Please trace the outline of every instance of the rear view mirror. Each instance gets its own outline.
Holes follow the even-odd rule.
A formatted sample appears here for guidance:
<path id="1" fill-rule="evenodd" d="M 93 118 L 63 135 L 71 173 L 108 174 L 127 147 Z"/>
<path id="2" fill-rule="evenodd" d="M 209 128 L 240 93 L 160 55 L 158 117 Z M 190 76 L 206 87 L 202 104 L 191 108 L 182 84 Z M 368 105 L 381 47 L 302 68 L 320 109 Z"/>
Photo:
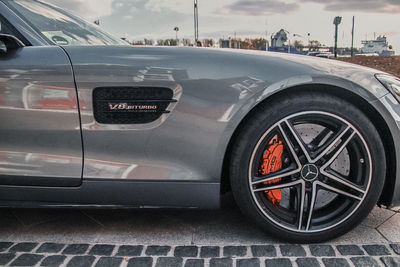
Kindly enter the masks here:
<path id="1" fill-rule="evenodd" d="M 0 34 L 0 50 L 2 53 L 6 53 L 9 51 L 20 48 L 25 46 L 23 42 L 21 41 L 16 37 L 12 35 L 4 34 Z"/>

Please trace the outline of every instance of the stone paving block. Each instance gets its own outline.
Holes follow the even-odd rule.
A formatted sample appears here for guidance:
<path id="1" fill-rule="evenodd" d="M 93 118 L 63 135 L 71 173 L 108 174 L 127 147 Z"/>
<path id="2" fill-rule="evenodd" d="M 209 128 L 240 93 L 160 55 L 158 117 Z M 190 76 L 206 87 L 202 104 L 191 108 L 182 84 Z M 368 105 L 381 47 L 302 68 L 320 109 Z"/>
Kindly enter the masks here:
<path id="1" fill-rule="evenodd" d="M 62 255 L 50 255 L 52 256 L 48 256 L 41 262 L 40 266 L 59 266 L 65 262 L 66 256 Z"/>
<path id="2" fill-rule="evenodd" d="M 63 251 L 62 254 L 76 255 L 80 255 L 85 253 L 87 250 L 89 246 L 88 244 L 70 244 L 72 245 L 68 245 Z"/>
<path id="3" fill-rule="evenodd" d="M 9 249 L 9 252 L 31 252 L 38 244 L 39 243 L 25 242 L 21 242 L 23 243 L 18 243 L 14 245 L 14 246 Z"/>
<path id="4" fill-rule="evenodd" d="M 372 228 L 376 228 L 378 227 L 388 219 L 395 214 L 395 211 L 387 210 L 389 209 L 378 208 L 374 208 L 368 216 L 361 224 Z"/>
<path id="5" fill-rule="evenodd" d="M 280 245 L 280 249 L 283 256 L 296 257 L 302 257 L 306 256 L 306 252 L 302 246 L 300 245 Z"/>
<path id="6" fill-rule="evenodd" d="M 228 244 L 231 245 L 247 245 L 271 243 L 277 243 L 278 241 L 271 236 L 266 234 L 258 227 L 249 227 L 248 223 L 240 212 L 236 206 L 235 208 L 223 209 L 216 211 L 196 212 L 200 215 L 192 215 L 192 217 L 196 216 L 196 220 L 191 220 L 191 224 L 187 225 L 187 228 L 193 228 L 193 224 L 195 224 L 196 228 L 192 239 L 195 244 L 210 245 L 208 244 L 224 246 Z M 210 218 L 214 218 L 211 221 Z"/>
<path id="7" fill-rule="evenodd" d="M 233 262 L 232 259 L 228 258 L 214 258 L 210 259 L 210 267 L 231 267 L 233 266 Z"/>
<path id="8" fill-rule="evenodd" d="M 184 267 L 203 267 L 204 265 L 204 259 L 188 259 L 185 264 Z"/>
<path id="9" fill-rule="evenodd" d="M 63 249 L 65 245 L 64 244 L 52 243 L 43 243 L 36 251 L 36 253 L 57 253 Z"/>
<path id="10" fill-rule="evenodd" d="M 102 244 L 98 244 L 98 245 L 93 246 L 91 250 L 89 252 L 90 255 L 94 255 L 109 256 L 113 251 L 115 246 L 113 245 Z"/>
<path id="11" fill-rule="evenodd" d="M 225 246 L 223 249 L 223 255 L 226 257 L 245 256 L 247 252 L 247 247 L 245 246 Z"/>
<path id="12" fill-rule="evenodd" d="M 134 258 L 130 259 L 128 263 L 128 267 L 152 267 L 153 263 L 153 259 L 150 257 L 143 257 L 141 258 Z"/>
<path id="13" fill-rule="evenodd" d="M 15 256 L 15 254 L 13 253 L 0 253 L 0 265 L 5 265 L 11 261 Z"/>
<path id="14" fill-rule="evenodd" d="M 382 245 L 363 245 L 364 250 L 369 254 L 367 255 L 376 256 L 381 256 L 390 255 L 390 251 L 389 250 L 386 246 Z"/>
<path id="15" fill-rule="evenodd" d="M 331 244 L 339 245 L 356 244 L 370 244 L 387 243 L 387 239 L 377 230 L 374 228 L 361 224 L 346 234 L 342 236 L 338 236 L 338 237 L 328 242 Z"/>
<path id="16" fill-rule="evenodd" d="M 13 266 L 34 266 L 45 256 L 36 254 L 31 254 L 25 253 L 27 254 L 23 254 L 16 258 L 10 265 Z"/>
<path id="17" fill-rule="evenodd" d="M 4 252 L 5 251 L 13 245 L 13 243 L 11 242 L 0 242 L 0 252 Z"/>
<path id="18" fill-rule="evenodd" d="M 323 258 L 322 260 L 325 266 L 326 267 L 350 267 L 350 264 L 345 260 L 347 259 L 341 258 Z"/>
<path id="19" fill-rule="evenodd" d="M 68 262 L 67 267 L 87 267 L 92 265 L 96 258 L 94 257 L 96 256 L 75 256 Z"/>
<path id="20" fill-rule="evenodd" d="M 383 263 L 384 263 L 386 267 L 396 267 L 400 266 L 400 257 L 382 257 L 380 258 Z"/>
<path id="21" fill-rule="evenodd" d="M 174 256 L 177 257 L 197 257 L 198 251 L 198 247 L 196 246 L 177 246 L 174 251 Z"/>
<path id="22" fill-rule="evenodd" d="M 202 246 L 200 250 L 200 257 L 203 258 L 208 258 L 219 257 L 220 255 L 220 247 L 216 246 Z"/>
<path id="23" fill-rule="evenodd" d="M 293 266 L 290 260 L 291 259 L 283 258 L 279 258 L 275 259 L 266 259 L 265 262 L 265 266 L 270 267 L 291 267 Z"/>
<path id="24" fill-rule="evenodd" d="M 309 249 L 310 249 L 312 255 L 317 257 L 328 256 L 335 256 L 336 254 L 332 246 L 328 245 L 309 245 Z"/>
<path id="25" fill-rule="evenodd" d="M 400 244 L 390 244 L 390 246 L 396 254 L 400 255 Z"/>
<path id="26" fill-rule="evenodd" d="M 260 260 L 257 258 L 253 258 L 251 259 L 237 259 L 236 262 L 236 267 L 260 267 Z"/>
<path id="27" fill-rule="evenodd" d="M 159 257 L 157 260 L 156 265 L 154 266 L 159 267 L 173 267 L 182 266 L 183 262 L 183 259 L 178 257 Z"/>
<path id="28" fill-rule="evenodd" d="M 171 249 L 171 247 L 169 246 L 148 246 L 146 250 L 146 255 L 153 256 L 166 256 Z"/>
<path id="29" fill-rule="evenodd" d="M 315 258 L 298 258 L 297 257 L 296 262 L 298 266 L 299 267 L 320 267 L 320 265 L 317 259 Z"/>
<path id="30" fill-rule="evenodd" d="M 121 246 L 120 246 L 116 255 L 119 256 L 140 256 L 142 252 L 143 248 L 144 247 L 140 245 L 134 246 L 127 245 L 123 245 Z"/>
<path id="31" fill-rule="evenodd" d="M 22 222 L 22 225 L 26 227 L 26 226 L 30 226 L 30 230 L 36 226 L 42 226 L 46 223 L 50 222 L 54 222 L 55 219 L 63 217 L 68 211 L 61 209 L 15 209 L 11 211 L 14 215 L 14 216 L 18 218 L 18 221 Z"/>
<path id="32" fill-rule="evenodd" d="M 353 257 L 349 260 L 351 260 L 355 266 L 356 267 L 379 267 L 380 265 L 376 260 L 371 257 Z"/>
<path id="33" fill-rule="evenodd" d="M 400 229 L 400 213 L 397 213 L 384 223 L 378 228 L 379 232 L 388 240 L 391 242 L 400 242 L 400 231 L 397 230 Z"/>
<path id="34" fill-rule="evenodd" d="M 96 262 L 95 267 L 119 267 L 121 264 L 123 260 L 123 258 L 121 257 L 102 257 Z"/>
<path id="35" fill-rule="evenodd" d="M 272 245 L 253 245 L 252 247 L 251 245 L 251 250 L 254 257 L 274 257 L 277 255 L 276 248 Z"/>
<path id="36" fill-rule="evenodd" d="M 364 253 L 359 246 L 355 245 L 339 245 L 337 246 L 336 246 L 338 250 L 341 254 L 342 255 L 346 256 L 353 255 L 364 255 Z"/>

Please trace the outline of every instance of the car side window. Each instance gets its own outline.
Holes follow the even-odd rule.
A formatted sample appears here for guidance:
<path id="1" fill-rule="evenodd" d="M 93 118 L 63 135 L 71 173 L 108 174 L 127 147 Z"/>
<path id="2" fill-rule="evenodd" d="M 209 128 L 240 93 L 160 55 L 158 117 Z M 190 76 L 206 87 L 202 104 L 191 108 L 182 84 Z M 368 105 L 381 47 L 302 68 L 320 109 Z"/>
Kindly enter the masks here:
<path id="1" fill-rule="evenodd" d="M 6 34 L 8 30 L 4 24 L 1 17 L 0 18 L 0 34 Z M 4 43 L 0 39 L 0 54 L 4 53 L 6 51 L 6 47 Z"/>
<path id="2" fill-rule="evenodd" d="M 3 34 L 12 35 L 16 37 L 26 45 L 31 45 L 27 39 L 16 29 L 14 27 L 5 17 L 0 14 L 0 34 Z M 0 41 L 0 49 L 3 49 L 4 44 Z"/>
<path id="3" fill-rule="evenodd" d="M 7 22 L 6 21 L 1 15 L 0 17 L 0 33 L 3 34 L 7 34 L 11 35 L 15 33 L 14 32 L 10 27 L 9 23 Z"/>

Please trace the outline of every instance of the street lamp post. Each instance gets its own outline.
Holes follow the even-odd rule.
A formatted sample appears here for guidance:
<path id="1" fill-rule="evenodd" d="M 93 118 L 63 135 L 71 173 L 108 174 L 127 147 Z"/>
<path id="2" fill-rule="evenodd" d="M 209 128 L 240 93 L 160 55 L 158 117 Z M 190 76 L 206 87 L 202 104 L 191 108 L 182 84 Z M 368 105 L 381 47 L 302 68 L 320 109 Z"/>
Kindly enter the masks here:
<path id="1" fill-rule="evenodd" d="M 354 53 L 354 30 L 355 18 L 353 15 L 352 24 L 352 30 L 351 35 L 352 33 L 351 49 L 351 57 L 353 57 Z"/>
<path id="2" fill-rule="evenodd" d="M 174 30 L 176 33 L 176 44 L 178 47 L 178 35 L 179 27 L 175 27 Z"/>
<path id="3" fill-rule="evenodd" d="M 337 58 L 337 49 L 338 33 L 338 25 L 341 23 L 342 17 L 338 16 L 334 18 L 334 22 L 333 23 L 335 26 L 335 36 L 334 53 L 334 57 Z"/>
<path id="4" fill-rule="evenodd" d="M 198 9 L 198 0 L 194 0 L 194 28 L 195 34 L 194 32 L 195 42 L 196 47 L 199 40 L 199 26 Z"/>

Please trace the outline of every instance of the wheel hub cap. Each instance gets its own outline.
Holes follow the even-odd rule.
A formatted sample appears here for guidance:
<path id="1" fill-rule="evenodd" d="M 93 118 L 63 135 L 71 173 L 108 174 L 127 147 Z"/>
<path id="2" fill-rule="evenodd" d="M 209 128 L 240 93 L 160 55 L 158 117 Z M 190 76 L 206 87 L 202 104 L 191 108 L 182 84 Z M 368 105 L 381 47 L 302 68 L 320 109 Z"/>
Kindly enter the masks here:
<path id="1" fill-rule="evenodd" d="M 310 182 L 315 180 L 318 178 L 319 172 L 317 166 L 313 164 L 305 164 L 302 169 L 301 172 L 301 177 L 306 181 Z"/>

